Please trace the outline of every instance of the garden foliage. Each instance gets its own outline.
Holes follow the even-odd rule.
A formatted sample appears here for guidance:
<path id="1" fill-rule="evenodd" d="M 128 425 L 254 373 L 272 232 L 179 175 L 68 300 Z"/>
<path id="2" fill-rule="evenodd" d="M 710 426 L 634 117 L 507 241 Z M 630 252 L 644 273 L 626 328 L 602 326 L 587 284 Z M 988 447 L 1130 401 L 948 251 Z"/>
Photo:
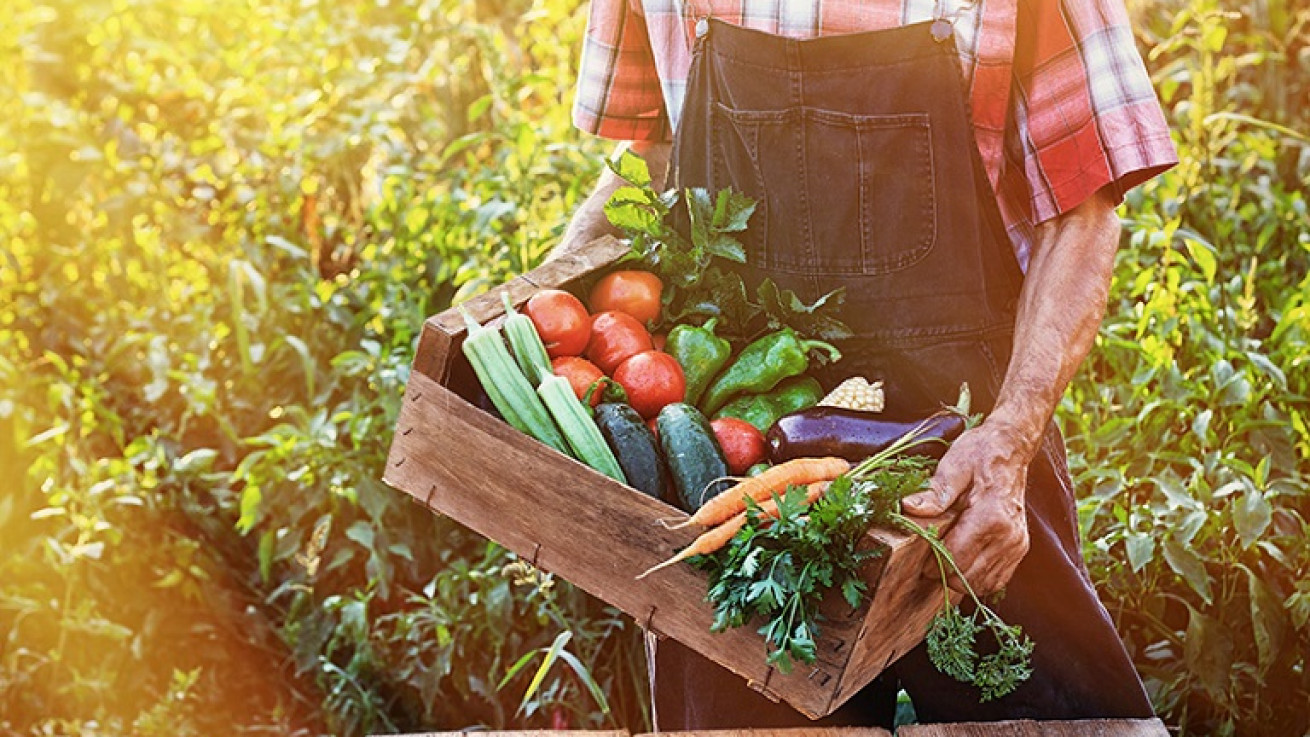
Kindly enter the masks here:
<path id="1" fill-rule="evenodd" d="M 573 132 L 567 114 L 585 14 L 576 0 L 7 0 L 0 12 L 0 547 L 0 734 L 340 733 L 483 726 L 645 726 L 643 659 L 632 622 L 452 523 L 423 512 L 380 483 L 385 452 L 423 318 L 538 264 L 598 172 L 604 147 Z M 1110 313 L 1095 350 L 1060 409 L 1079 486 L 1088 565 L 1164 717 L 1188 734 L 1305 734 L 1310 686 L 1310 398 L 1310 212 L 1310 12 L 1286 0 L 1155 0 L 1132 8 L 1185 163 L 1130 195 Z"/>

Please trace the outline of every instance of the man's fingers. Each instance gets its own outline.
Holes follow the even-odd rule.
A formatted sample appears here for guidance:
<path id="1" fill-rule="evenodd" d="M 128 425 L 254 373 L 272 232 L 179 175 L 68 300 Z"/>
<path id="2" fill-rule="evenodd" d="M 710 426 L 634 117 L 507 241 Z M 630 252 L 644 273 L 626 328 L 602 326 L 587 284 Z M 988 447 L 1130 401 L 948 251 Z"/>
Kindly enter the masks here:
<path id="1" fill-rule="evenodd" d="M 1013 528 L 1003 527 L 993 530 L 987 541 L 967 563 L 961 563 L 960 568 L 970 585 L 979 596 L 985 596 L 1001 589 L 1008 583 L 1028 549 L 1027 535 L 1017 536 Z"/>
<path id="2" fill-rule="evenodd" d="M 971 475 L 966 469 L 949 462 L 949 457 L 943 459 L 931 480 L 929 489 L 905 497 L 902 501 L 903 510 L 909 515 L 922 517 L 934 517 L 946 512 L 968 487 Z"/>

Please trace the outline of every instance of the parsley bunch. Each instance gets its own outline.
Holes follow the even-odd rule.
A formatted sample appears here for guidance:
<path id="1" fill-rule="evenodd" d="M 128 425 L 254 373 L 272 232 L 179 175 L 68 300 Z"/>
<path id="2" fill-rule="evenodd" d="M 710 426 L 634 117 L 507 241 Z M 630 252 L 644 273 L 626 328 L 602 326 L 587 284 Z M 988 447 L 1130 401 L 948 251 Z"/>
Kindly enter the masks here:
<path id="1" fill-rule="evenodd" d="M 765 623 L 759 630 L 768 644 L 767 662 L 785 673 L 790 672 L 793 659 L 810 664 L 815 660 L 815 642 L 819 634 L 819 604 L 826 590 L 836 585 L 852 608 L 858 606 L 867 586 L 856 571 L 866 560 L 883 552 L 877 549 L 859 549 L 859 543 L 873 520 L 874 511 L 867 497 L 856 493 L 850 478 L 841 477 L 812 506 L 805 505 L 805 487 L 791 485 L 777 501 L 777 519 L 761 514 L 758 504 L 748 501 L 748 522 L 725 548 L 712 555 L 690 558 L 691 564 L 709 572 L 708 599 L 714 604 L 715 618 L 711 628 L 716 632 L 743 625 L 755 618 Z"/>
<path id="2" fill-rule="evenodd" d="M 824 496 L 806 508 L 804 488 L 792 486 L 779 498 L 777 520 L 761 514 L 758 505 L 748 501 L 748 521 L 727 546 L 713 555 L 693 557 L 690 562 L 709 573 L 708 599 L 715 607 L 714 632 L 741 626 L 757 618 L 768 649 L 767 662 L 786 674 L 795 660 L 813 663 L 821 618 L 818 607 L 826 591 L 837 585 L 849 605 L 858 607 L 868 588 L 857 571 L 864 562 L 884 551 L 859 547 L 866 531 L 873 525 L 896 528 L 918 535 L 928 543 L 938 563 L 943 585 L 943 609 L 934 619 L 926 636 L 929 658 L 939 671 L 979 688 L 981 702 L 1004 696 L 1030 677 L 1032 644 L 1019 627 L 1007 625 L 970 587 L 935 529 L 923 527 L 900 512 L 902 497 L 926 489 L 937 462 L 928 457 L 903 455 L 920 444 L 938 440 L 922 437 L 928 421 L 833 482 Z M 948 569 L 960 577 L 975 608 L 965 615 L 949 596 Z M 965 415 L 969 427 L 980 419 L 969 415 L 967 386 L 957 406 L 944 411 Z M 989 634 L 995 645 L 987 655 L 979 654 L 979 636 Z"/>

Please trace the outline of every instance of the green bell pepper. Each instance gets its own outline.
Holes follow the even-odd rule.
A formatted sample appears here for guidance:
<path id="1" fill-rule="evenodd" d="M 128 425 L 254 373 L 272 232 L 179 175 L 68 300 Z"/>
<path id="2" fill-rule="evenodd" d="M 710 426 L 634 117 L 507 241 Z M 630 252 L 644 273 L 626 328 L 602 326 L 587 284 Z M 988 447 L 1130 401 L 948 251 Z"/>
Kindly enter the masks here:
<path id="1" fill-rule="evenodd" d="M 705 393 L 700 406 L 706 416 L 711 416 L 734 396 L 741 394 L 759 394 L 769 392 L 783 380 L 803 374 L 809 368 L 809 353 L 813 350 L 825 351 L 832 362 L 840 359 L 840 353 L 834 346 L 821 341 L 803 340 L 789 327 L 761 337 L 743 349 L 735 361 L 714 380 Z"/>
<path id="2" fill-rule="evenodd" d="M 664 350 L 674 357 L 682 368 L 685 376 L 685 402 L 692 405 L 696 404 L 704 390 L 728 362 L 731 356 L 730 342 L 714 334 L 717 318 L 712 318 L 700 327 L 685 324 L 675 326 L 668 335 Z"/>
<path id="3" fill-rule="evenodd" d="M 765 434 L 779 418 L 787 414 L 814 406 L 823 398 L 824 392 L 818 381 L 812 377 L 798 377 L 781 382 L 773 391 L 763 394 L 751 394 L 739 396 L 720 409 L 714 418 L 734 417 L 748 422 Z"/>

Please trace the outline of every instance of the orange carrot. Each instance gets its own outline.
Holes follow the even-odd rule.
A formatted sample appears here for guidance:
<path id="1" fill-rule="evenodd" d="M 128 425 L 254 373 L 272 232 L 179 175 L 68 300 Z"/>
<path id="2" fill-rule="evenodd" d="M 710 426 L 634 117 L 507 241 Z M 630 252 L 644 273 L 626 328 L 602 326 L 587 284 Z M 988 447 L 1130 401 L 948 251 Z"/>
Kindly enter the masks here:
<path id="1" fill-rule="evenodd" d="M 712 526 L 724 522 L 746 508 L 745 498 L 749 497 L 758 503 L 767 500 L 775 493 L 782 494 L 790 485 L 804 485 L 821 481 L 830 481 L 851 469 L 850 463 L 840 457 L 797 458 L 772 467 L 756 476 L 744 480 L 710 500 L 685 521 L 670 528 L 677 529 L 691 525 Z"/>
<path id="2" fill-rule="evenodd" d="M 715 552 L 725 546 L 747 522 L 747 512 L 742 511 L 716 527 L 702 534 L 688 546 L 671 558 L 649 569 L 635 578 L 641 579 L 654 572 L 696 555 L 705 555 Z M 805 503 L 812 504 L 828 489 L 829 480 L 808 484 Z M 759 505 L 762 515 L 770 517 L 778 517 L 777 503 L 770 498 Z"/>
<path id="3" fill-rule="evenodd" d="M 671 566 L 692 556 L 711 553 L 721 548 L 728 543 L 746 522 L 746 512 L 742 512 L 722 524 L 702 534 L 688 546 L 669 559 L 650 568 L 635 578 L 639 580 L 661 569 Z"/>

